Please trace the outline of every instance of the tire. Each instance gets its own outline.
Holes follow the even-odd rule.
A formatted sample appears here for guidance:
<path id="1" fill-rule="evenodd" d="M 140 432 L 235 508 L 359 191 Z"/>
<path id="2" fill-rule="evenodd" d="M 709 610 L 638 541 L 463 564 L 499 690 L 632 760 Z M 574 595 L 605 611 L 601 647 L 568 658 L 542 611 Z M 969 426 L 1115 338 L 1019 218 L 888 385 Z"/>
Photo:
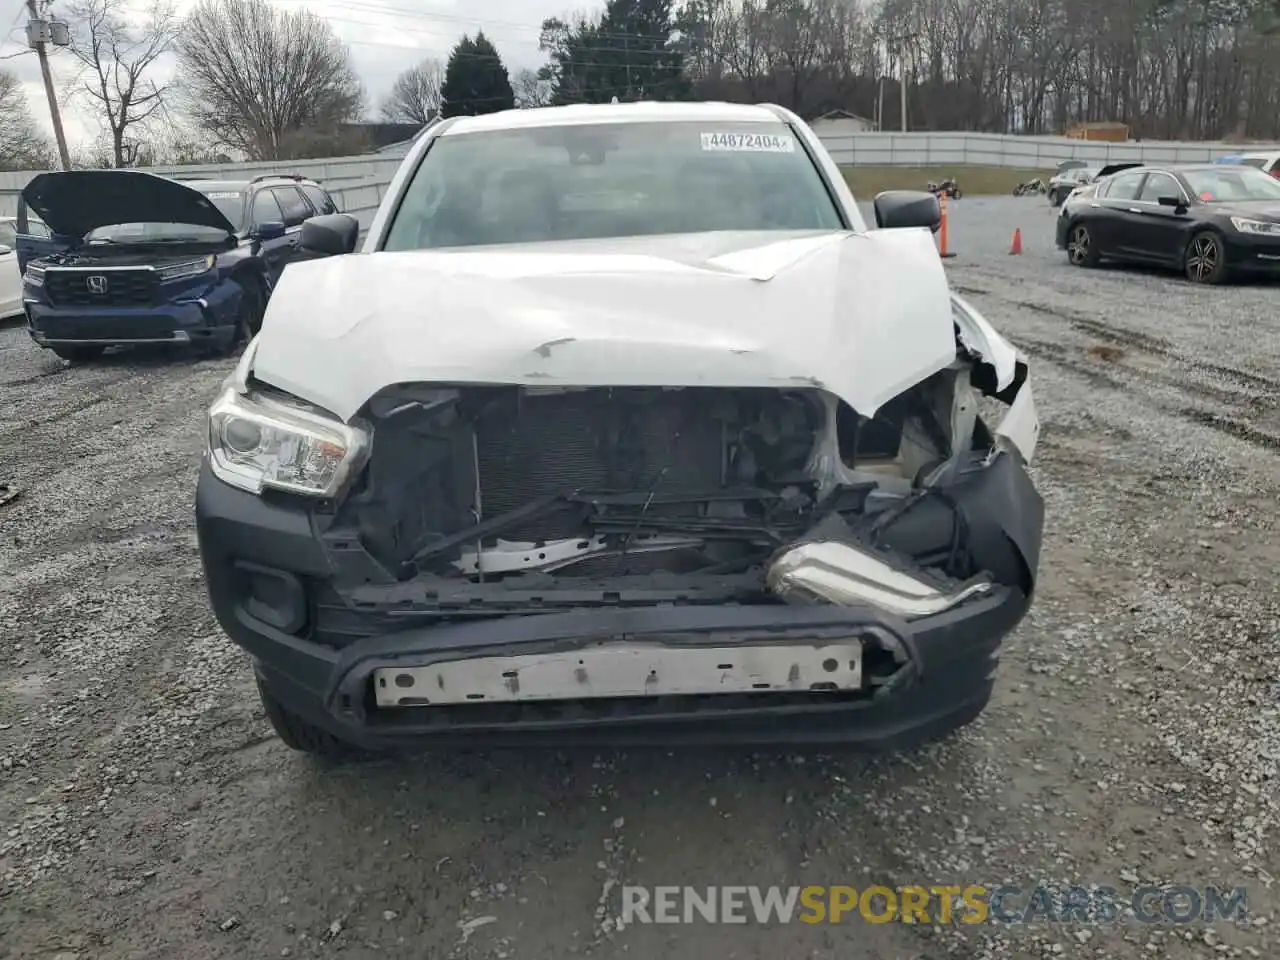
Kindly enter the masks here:
<path id="1" fill-rule="evenodd" d="M 1055 190 L 1049 191 L 1049 201 L 1054 208 L 1059 207 L 1064 202 L 1064 198 L 1059 191 Z"/>
<path id="2" fill-rule="evenodd" d="M 56 346 L 50 348 L 56 356 L 71 363 L 81 363 L 91 361 L 98 358 L 103 354 L 105 347 L 92 345 L 84 346 Z"/>
<path id="3" fill-rule="evenodd" d="M 284 708 L 267 690 L 261 680 L 257 678 L 258 693 L 266 716 L 275 732 L 286 746 L 295 751 L 308 754 L 328 761 L 344 761 L 354 759 L 360 755 L 360 751 L 353 745 L 341 740 L 325 730 L 312 724 Z"/>
<path id="4" fill-rule="evenodd" d="M 261 286 L 256 279 L 245 278 L 235 281 L 242 287 L 242 295 L 237 309 L 236 324 L 228 339 L 217 342 L 208 349 L 213 356 L 230 356 L 243 344 L 247 343 L 260 329 L 264 306 Z"/>
<path id="5" fill-rule="evenodd" d="M 1213 231 L 1202 231 L 1191 238 L 1184 253 L 1183 270 L 1188 279 L 1197 284 L 1220 284 L 1227 279 L 1227 270 L 1224 245 L 1221 238 Z"/>
<path id="6" fill-rule="evenodd" d="M 1073 223 L 1068 230 L 1067 251 L 1069 261 L 1073 266 L 1084 267 L 1095 267 L 1100 261 L 1100 255 L 1095 241 L 1087 225 L 1083 223 Z"/>
<path id="7" fill-rule="evenodd" d="M 263 282 L 256 277 L 249 277 L 241 285 L 245 293 L 245 297 L 242 301 L 242 305 L 247 301 L 249 305 L 246 317 L 250 336 L 256 335 L 260 330 L 266 306 L 266 297 Z"/>

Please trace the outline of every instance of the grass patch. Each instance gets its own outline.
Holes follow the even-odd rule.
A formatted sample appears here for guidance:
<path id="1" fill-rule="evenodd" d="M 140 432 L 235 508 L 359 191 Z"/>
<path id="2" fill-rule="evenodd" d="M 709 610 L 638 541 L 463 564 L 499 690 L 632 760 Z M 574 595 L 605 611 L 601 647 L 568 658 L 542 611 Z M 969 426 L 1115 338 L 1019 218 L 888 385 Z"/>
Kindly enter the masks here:
<path id="1" fill-rule="evenodd" d="M 964 195 L 1011 195 L 1015 186 L 1038 177 L 1047 183 L 1054 171 L 997 167 L 957 165 L 922 167 L 888 166 L 847 166 L 842 168 L 843 175 L 857 199 L 870 201 L 880 191 L 905 189 L 923 190 L 930 181 L 939 182 L 950 177 L 956 179 Z"/>

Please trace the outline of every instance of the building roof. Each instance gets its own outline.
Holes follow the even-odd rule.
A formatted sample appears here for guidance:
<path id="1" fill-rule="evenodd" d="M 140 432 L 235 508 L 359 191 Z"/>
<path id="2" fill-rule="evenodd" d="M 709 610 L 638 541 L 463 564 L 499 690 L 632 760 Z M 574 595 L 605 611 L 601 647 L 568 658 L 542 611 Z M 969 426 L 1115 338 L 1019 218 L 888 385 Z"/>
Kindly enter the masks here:
<path id="1" fill-rule="evenodd" d="M 854 120 L 865 123 L 874 124 L 872 120 L 842 109 L 836 109 L 823 114 L 815 118 L 814 122 L 826 120 L 836 120 L 843 119 Z"/>

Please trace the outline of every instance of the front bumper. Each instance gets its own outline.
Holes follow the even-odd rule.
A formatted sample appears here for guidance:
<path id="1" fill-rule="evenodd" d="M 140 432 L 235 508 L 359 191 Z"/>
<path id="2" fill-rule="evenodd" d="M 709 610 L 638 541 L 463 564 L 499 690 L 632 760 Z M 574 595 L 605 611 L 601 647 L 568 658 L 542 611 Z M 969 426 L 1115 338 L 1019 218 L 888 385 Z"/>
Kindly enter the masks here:
<path id="1" fill-rule="evenodd" d="M 237 317 L 239 289 L 235 284 L 224 281 L 199 296 L 147 306 L 119 307 L 55 306 L 29 296 L 24 301 L 28 332 L 34 342 L 42 347 L 69 346 L 111 346 L 153 344 L 185 344 L 210 342 L 232 335 Z"/>
<path id="2" fill-rule="evenodd" d="M 1227 266 L 1233 271 L 1264 276 L 1280 276 L 1280 237 L 1271 237 L 1240 233 L 1234 233 L 1227 238 L 1226 246 Z"/>
<path id="3" fill-rule="evenodd" d="M 1067 215 L 1065 206 L 1063 206 L 1060 215 L 1056 218 L 1055 227 L 1055 244 L 1057 249 L 1062 250 L 1066 250 L 1068 239 L 1068 228 L 1069 218 Z"/>
<path id="4" fill-rule="evenodd" d="M 894 746 L 950 729 L 977 715 L 989 699 L 1003 639 L 1019 622 L 1030 604 L 1030 591 L 1006 585 L 943 613 L 908 621 L 867 606 L 710 605 L 605 607 L 407 627 L 413 613 L 405 584 L 348 589 L 347 626 L 362 622 L 367 629 L 319 635 L 307 622 L 317 617 L 317 597 L 347 575 L 349 560 L 327 552 L 315 518 L 295 505 L 238 491 L 218 481 L 204 464 L 196 493 L 198 537 L 212 607 L 227 636 L 252 655 L 261 684 L 287 710 L 349 742 L 377 749 L 418 742 L 479 744 L 608 742 L 614 744 L 841 742 Z M 863 685 L 860 689 L 510 701 L 433 706 L 378 706 L 375 672 L 482 658 L 561 654 L 604 644 L 657 644 L 667 650 L 790 645 L 803 649 L 864 640 Z M 976 482 L 966 510 L 973 537 L 986 539 L 989 558 L 1007 561 L 999 583 L 1015 582 L 1022 563 L 1030 567 L 1027 585 L 1035 579 L 1044 509 L 1017 456 L 1000 457 Z"/>

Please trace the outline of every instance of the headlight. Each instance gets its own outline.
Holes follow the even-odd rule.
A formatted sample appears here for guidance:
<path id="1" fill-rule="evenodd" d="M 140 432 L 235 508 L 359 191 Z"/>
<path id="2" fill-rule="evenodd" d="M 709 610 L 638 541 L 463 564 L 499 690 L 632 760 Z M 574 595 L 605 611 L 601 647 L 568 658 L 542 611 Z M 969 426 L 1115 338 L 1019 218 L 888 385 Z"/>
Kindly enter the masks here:
<path id="1" fill-rule="evenodd" d="M 44 268 L 33 265 L 29 265 L 26 270 L 24 276 L 25 282 L 36 287 L 42 286 L 44 282 Z"/>
<path id="2" fill-rule="evenodd" d="M 334 498 L 367 460 L 371 434 L 359 427 L 344 424 L 295 399 L 253 391 L 243 393 L 228 387 L 209 410 L 209 453 L 212 470 L 221 481 L 256 494 L 267 488 L 322 498 Z"/>
<path id="3" fill-rule="evenodd" d="M 215 256 L 207 256 L 200 259 L 165 266 L 158 269 L 158 273 L 160 281 L 170 281 L 198 276 L 213 268 L 215 261 Z"/>
<path id="4" fill-rule="evenodd" d="M 1261 221 L 1239 217 L 1231 217 L 1230 220 L 1234 228 L 1238 231 L 1244 233 L 1272 236 L 1280 236 L 1280 223 Z"/>

